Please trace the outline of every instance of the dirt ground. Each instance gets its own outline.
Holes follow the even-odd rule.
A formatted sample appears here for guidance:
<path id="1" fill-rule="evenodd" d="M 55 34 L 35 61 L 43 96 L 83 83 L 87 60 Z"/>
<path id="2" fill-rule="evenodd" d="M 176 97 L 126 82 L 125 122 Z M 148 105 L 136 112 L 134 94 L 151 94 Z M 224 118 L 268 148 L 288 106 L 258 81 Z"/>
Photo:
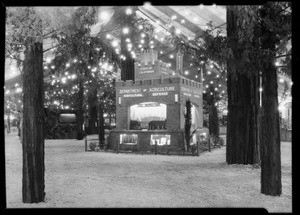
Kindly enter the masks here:
<path id="1" fill-rule="evenodd" d="M 22 189 L 22 148 L 16 133 L 6 134 L 5 140 L 6 184 L 7 208 L 65 208 L 83 207 L 112 208 L 119 207 L 123 208 L 150 207 L 241 207 L 260 207 L 265 208 L 270 212 L 292 212 L 291 153 L 291 142 L 282 142 L 282 195 L 278 197 L 267 196 L 260 193 L 260 168 L 255 168 L 250 165 L 227 165 L 225 161 L 225 147 L 201 154 L 200 157 L 155 155 L 119 154 L 108 152 L 84 152 L 84 141 L 70 140 L 45 140 L 45 185 L 46 197 L 44 203 L 32 204 L 23 204 L 21 195 Z"/>

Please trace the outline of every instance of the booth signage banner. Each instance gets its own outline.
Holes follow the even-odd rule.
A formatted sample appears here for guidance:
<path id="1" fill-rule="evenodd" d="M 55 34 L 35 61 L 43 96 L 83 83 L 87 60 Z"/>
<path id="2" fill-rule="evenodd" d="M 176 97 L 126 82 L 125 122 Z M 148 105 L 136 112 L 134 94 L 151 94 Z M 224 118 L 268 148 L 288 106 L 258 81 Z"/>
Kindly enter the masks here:
<path id="1" fill-rule="evenodd" d="M 146 66 L 144 67 L 140 67 L 139 72 L 139 74 L 145 74 L 154 73 L 154 66 Z"/>
<path id="2" fill-rule="evenodd" d="M 192 94 L 195 96 L 193 97 L 200 98 L 201 93 L 202 94 L 201 90 L 196 90 L 184 87 L 181 87 L 181 91 L 183 92 L 183 95 L 192 97 Z"/>
<path id="3" fill-rule="evenodd" d="M 171 91 L 175 91 L 175 86 L 171 86 L 167 87 L 150 87 L 149 89 L 147 88 L 138 88 L 124 89 L 120 89 L 119 92 L 120 95 L 123 95 L 123 97 L 144 97 L 145 95 L 145 93 L 150 95 L 153 96 L 164 96 L 168 95 L 168 92 Z"/>

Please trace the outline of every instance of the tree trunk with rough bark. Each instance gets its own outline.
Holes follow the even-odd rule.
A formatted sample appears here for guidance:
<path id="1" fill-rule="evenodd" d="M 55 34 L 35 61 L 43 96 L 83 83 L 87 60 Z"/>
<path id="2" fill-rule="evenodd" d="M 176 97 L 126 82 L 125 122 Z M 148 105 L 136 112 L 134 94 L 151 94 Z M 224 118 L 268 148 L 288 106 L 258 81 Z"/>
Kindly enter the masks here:
<path id="1" fill-rule="evenodd" d="M 105 136 L 104 124 L 103 109 L 101 102 L 98 106 L 98 129 L 99 139 L 99 143 L 104 142 Z"/>
<path id="2" fill-rule="evenodd" d="M 185 108 L 186 106 L 185 122 L 185 136 L 186 150 L 189 150 L 190 149 L 190 145 L 191 137 L 190 138 L 191 132 L 191 119 L 192 121 L 191 116 L 192 118 L 191 113 L 191 101 L 188 99 L 186 102 Z"/>
<path id="3" fill-rule="evenodd" d="M 84 91 L 83 80 L 84 79 L 80 78 L 79 83 L 79 88 L 77 102 L 77 140 L 82 140 L 83 138 L 83 120 L 84 122 L 83 115 L 83 101 Z"/>
<path id="4" fill-rule="evenodd" d="M 88 134 L 96 134 L 98 133 L 96 127 L 96 121 L 98 124 L 97 109 L 97 89 L 93 90 L 92 94 L 89 95 L 88 100 L 88 110 L 89 114 L 88 127 Z"/>
<path id="5" fill-rule="evenodd" d="M 39 42 L 34 42 L 33 38 L 28 37 L 26 41 L 26 45 L 23 75 L 23 117 L 22 132 L 23 164 L 22 191 L 22 201 L 25 203 L 34 203 L 43 202 L 45 197 L 45 184 L 44 174 L 45 170 L 44 159 L 44 96 L 43 73 L 43 44 Z"/>
<path id="6" fill-rule="evenodd" d="M 209 118 L 209 131 L 210 135 L 215 137 L 219 137 L 219 133 L 218 114 L 217 108 L 214 103 L 214 101 L 212 105 L 211 103 Z"/>
<path id="7" fill-rule="evenodd" d="M 263 109 L 262 107 L 261 144 L 261 191 L 263 194 L 270 195 L 274 196 L 281 195 L 282 191 L 281 176 L 281 165 L 280 134 L 279 116 L 278 107 L 277 84 L 277 80 L 276 67 L 275 69 L 271 62 L 269 66 L 263 73 L 263 77 L 262 82 L 263 88 L 262 103 Z"/>
<path id="8" fill-rule="evenodd" d="M 230 42 L 229 45 L 233 53 L 233 58 L 227 61 L 227 81 L 228 103 L 228 122 L 227 127 L 226 160 L 228 164 L 253 164 L 259 162 L 259 153 L 258 128 L 257 126 L 258 122 L 259 100 L 259 79 L 258 72 L 254 71 L 249 75 L 242 71 L 243 67 L 238 66 L 238 62 L 242 60 L 241 54 L 242 50 L 238 44 L 237 17 L 233 10 L 227 10 L 227 26 L 228 38 Z"/>
<path id="9" fill-rule="evenodd" d="M 264 68 L 262 72 L 262 89 L 263 87 L 262 97 L 261 142 L 261 193 L 268 195 L 274 196 L 278 196 L 282 194 L 281 171 L 281 161 L 280 138 L 279 109 L 278 111 L 278 94 L 277 73 L 276 68 L 274 64 L 275 60 L 275 53 L 268 58 L 268 62 L 265 63 Z M 275 43 L 274 39 L 275 35 L 262 25 L 262 34 L 264 37 L 262 40 L 262 48 L 267 49 L 274 53 L 275 49 Z"/>

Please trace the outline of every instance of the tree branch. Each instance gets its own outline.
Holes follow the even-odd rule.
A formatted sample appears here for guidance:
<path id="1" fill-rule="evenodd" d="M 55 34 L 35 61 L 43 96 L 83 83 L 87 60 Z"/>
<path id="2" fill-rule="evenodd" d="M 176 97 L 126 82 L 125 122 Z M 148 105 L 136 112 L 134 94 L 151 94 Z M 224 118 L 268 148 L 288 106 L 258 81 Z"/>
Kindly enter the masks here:
<path id="1" fill-rule="evenodd" d="M 276 56 L 276 58 L 286 57 L 291 55 L 293 54 L 286 54 L 282 55 Z"/>
<path id="2" fill-rule="evenodd" d="M 16 57 L 7 49 L 5 50 L 10 54 L 6 56 L 9 58 L 17 61 L 21 61 L 23 64 L 24 61 Z"/>
<path id="3" fill-rule="evenodd" d="M 52 31 L 51 31 L 43 35 L 42 34 L 43 39 L 49 38 L 45 36 L 47 36 L 55 32 L 55 30 L 54 30 Z M 47 38 L 44 38 L 45 37 Z"/>
<path id="4" fill-rule="evenodd" d="M 42 51 L 44 52 L 42 53 L 44 53 L 59 46 L 59 44 L 55 46 L 47 49 Z"/>

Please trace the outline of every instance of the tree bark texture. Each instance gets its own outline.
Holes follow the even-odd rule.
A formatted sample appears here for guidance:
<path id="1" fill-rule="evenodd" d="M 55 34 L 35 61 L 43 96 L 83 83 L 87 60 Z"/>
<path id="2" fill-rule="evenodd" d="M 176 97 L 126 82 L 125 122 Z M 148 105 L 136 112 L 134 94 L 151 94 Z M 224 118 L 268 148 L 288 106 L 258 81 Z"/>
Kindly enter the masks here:
<path id="1" fill-rule="evenodd" d="M 273 196 L 277 196 L 281 195 L 282 191 L 281 174 L 281 161 L 280 138 L 279 109 L 278 111 L 278 94 L 277 73 L 276 68 L 274 64 L 275 58 L 275 54 L 270 56 L 267 63 L 265 63 L 264 68 L 262 72 L 262 86 L 263 90 L 262 95 L 262 109 L 261 142 L 261 193 Z M 275 35 L 262 25 L 262 34 L 264 37 L 262 40 L 262 45 L 263 49 L 267 49 L 273 51 L 275 50 L 275 43 L 274 39 Z"/>
<path id="2" fill-rule="evenodd" d="M 97 122 L 98 124 L 97 109 L 97 89 L 96 89 L 91 92 L 93 93 L 89 95 L 88 100 L 88 111 L 89 115 L 88 126 L 88 134 L 96 134 L 98 133 L 96 127 L 95 123 Z"/>
<path id="3" fill-rule="evenodd" d="M 79 83 L 79 88 L 77 102 L 77 140 L 82 140 L 83 138 L 83 121 L 84 123 L 83 114 L 83 101 L 84 91 L 83 80 L 84 79 L 80 78 Z"/>
<path id="4" fill-rule="evenodd" d="M 219 130 L 218 115 L 217 108 L 214 103 L 212 105 L 211 103 L 209 118 L 209 131 L 210 135 L 215 137 L 219 137 Z"/>
<path id="5" fill-rule="evenodd" d="M 192 101 L 188 100 L 186 102 L 186 106 L 185 123 L 185 133 L 186 149 L 189 150 L 190 148 L 190 144 L 191 136 L 190 138 L 191 132 L 191 102 Z"/>
<path id="6" fill-rule="evenodd" d="M 277 78 L 276 69 L 270 62 L 269 68 L 263 72 L 262 86 L 263 84 L 262 106 L 263 106 L 262 110 L 261 141 L 261 191 L 263 194 L 275 196 L 277 195 L 281 195 L 282 191 L 281 176 L 281 165 L 280 134 L 279 116 L 278 107 L 277 84 Z"/>
<path id="7" fill-rule="evenodd" d="M 98 129 L 99 139 L 99 143 L 104 142 L 105 136 L 104 124 L 103 109 L 101 102 L 98 107 Z"/>
<path id="8" fill-rule="evenodd" d="M 238 44 L 238 39 L 237 23 L 237 17 L 233 10 L 227 10 L 227 30 L 228 38 L 230 42 L 229 45 L 233 53 L 233 59 L 227 61 L 227 81 L 228 103 L 228 116 L 227 133 L 226 156 L 226 160 L 228 164 L 253 164 L 258 162 L 259 158 L 258 120 L 259 104 L 259 78 L 258 71 L 254 71 L 249 75 L 242 71 L 243 67 L 237 65 L 238 62 L 242 60 L 241 52 L 242 52 L 241 48 Z"/>
<path id="9" fill-rule="evenodd" d="M 23 113 L 22 132 L 23 164 L 22 191 L 22 201 L 25 203 L 35 203 L 44 201 L 45 193 L 45 185 L 44 174 L 45 170 L 44 159 L 44 96 L 43 73 L 43 47 L 42 43 L 34 42 L 33 38 L 28 37 L 26 41 L 26 46 L 24 63 L 23 84 Z"/>

